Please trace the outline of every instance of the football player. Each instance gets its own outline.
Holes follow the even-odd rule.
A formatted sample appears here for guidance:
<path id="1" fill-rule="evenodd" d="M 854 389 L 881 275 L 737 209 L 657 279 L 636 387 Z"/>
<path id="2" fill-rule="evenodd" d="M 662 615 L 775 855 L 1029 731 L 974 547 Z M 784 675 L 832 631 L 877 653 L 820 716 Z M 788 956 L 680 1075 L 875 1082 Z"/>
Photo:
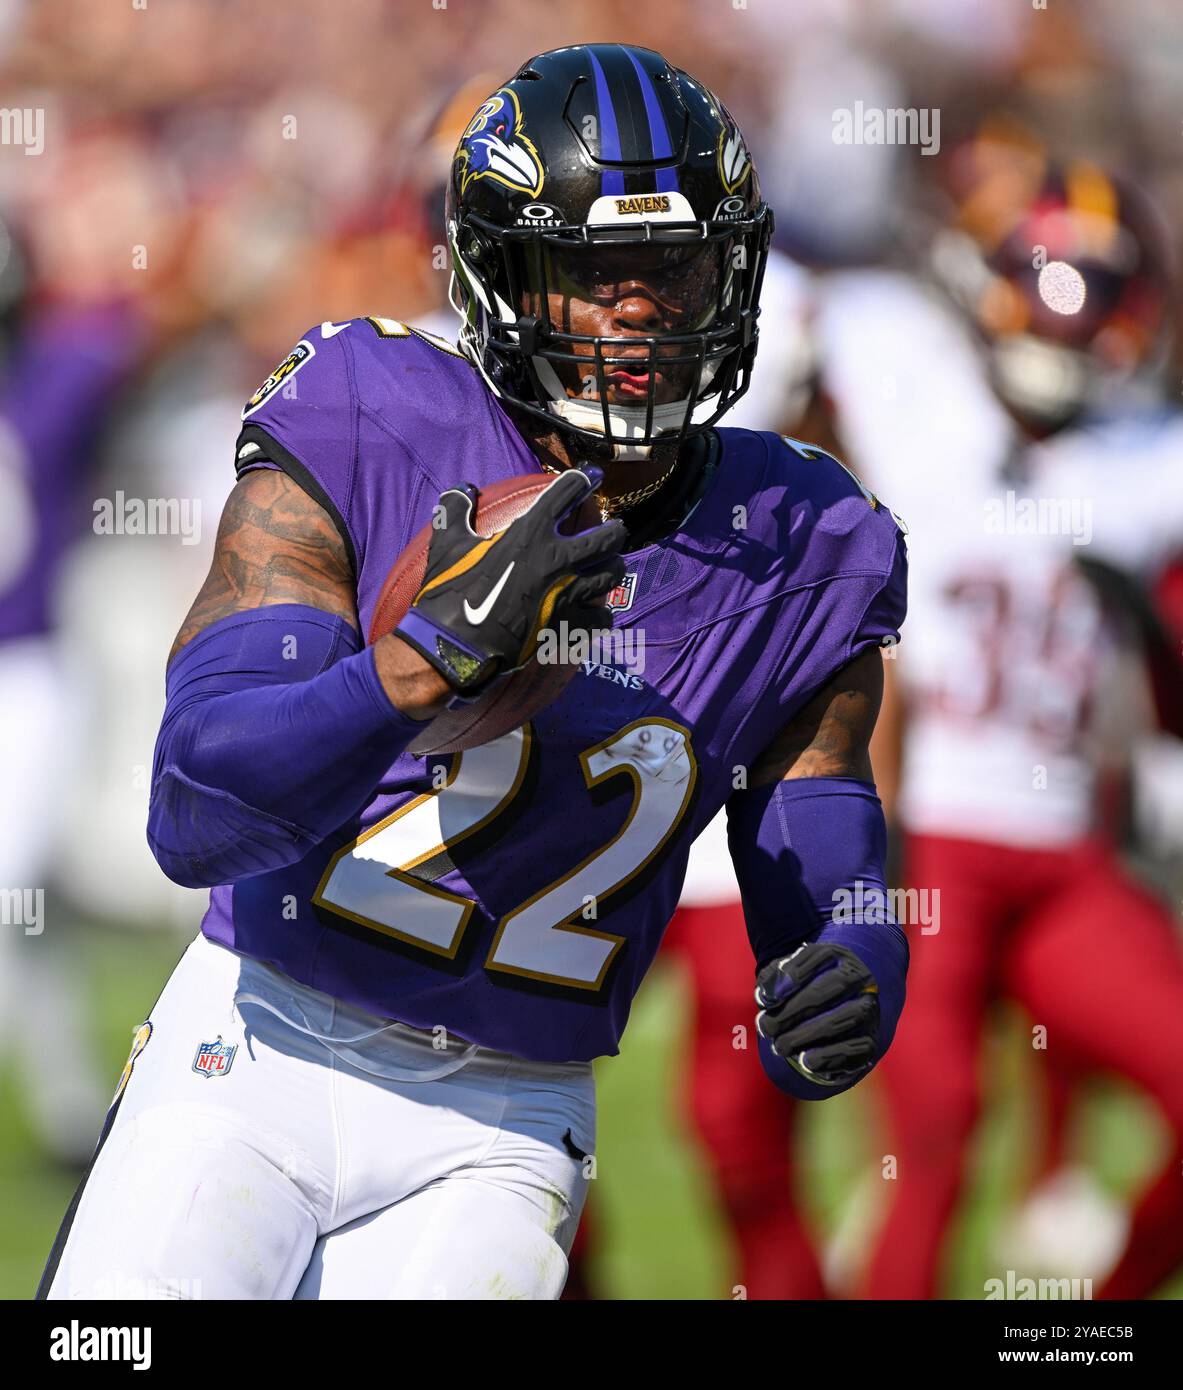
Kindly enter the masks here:
<path id="1" fill-rule="evenodd" d="M 1157 404 L 1152 389 L 1165 297 L 1165 275 L 1151 227 L 1131 192 L 1090 164 L 1052 167 L 1041 153 L 1016 154 L 991 145 L 964 194 L 954 235 L 938 242 L 939 267 L 979 331 L 977 346 L 949 305 L 905 277 L 869 272 L 832 286 L 818 323 L 844 438 L 908 519 L 920 558 L 911 577 L 923 619 L 898 661 L 905 739 L 899 803 L 906 885 L 928 896 L 928 919 L 914 922 L 909 1012 L 883 1076 L 898 1168 L 864 1288 L 872 1297 L 933 1297 L 940 1288 L 940 1261 L 981 1105 L 979 1055 L 988 1009 L 999 993 L 1018 999 L 1047 1036 L 1035 1058 L 1079 1074 L 1106 1070 L 1129 1078 L 1154 1100 L 1174 1135 L 1174 1150 L 1134 1212 L 1130 1239 L 1102 1293 L 1135 1298 L 1151 1291 L 1182 1258 L 1178 1173 L 1183 1101 L 1174 1060 L 1183 1048 L 1183 965 L 1170 912 L 1122 864 L 1104 814 L 1104 713 L 1114 705 L 1113 678 L 1134 668 L 1143 653 L 1119 572 L 1150 582 L 1177 545 L 1183 502 L 1177 476 L 1180 418 Z"/>
<path id="2" fill-rule="evenodd" d="M 148 838 L 169 877 L 211 891 L 208 915 L 137 1038 L 96 1155 L 53 1249 L 41 1288 L 48 1297 L 553 1298 L 562 1290 L 567 1251 L 595 1160 L 591 1059 L 615 1052 L 635 992 L 675 908 L 691 841 L 724 804 L 756 967 L 760 1057 L 772 1083 L 798 1097 L 823 1100 L 859 1082 L 889 1047 L 903 1002 L 907 944 L 883 909 L 884 825 L 866 750 L 881 694 L 881 643 L 896 641 L 904 612 L 905 547 L 894 517 L 832 457 L 774 434 L 714 427 L 745 389 L 758 338 L 758 295 L 772 221 L 741 134 L 719 99 L 656 52 L 596 44 L 540 54 L 480 105 L 459 142 L 449 181 L 448 222 L 461 350 L 383 316 L 314 326 L 248 402 L 235 454 L 240 478 L 223 514 L 213 568 L 175 642 L 153 776 Z M 455 756 L 422 758 L 407 751 L 429 720 L 524 664 L 543 629 L 585 636 L 608 627 L 614 591 L 617 621 L 644 640 L 644 670 L 585 660 L 563 694 L 521 729 Z M 410 538 L 431 521 L 426 580 L 395 630 L 364 646 L 378 592 Z M 470 527 L 476 489 L 542 467 L 557 478 L 515 523 L 484 541 Z M 606 521 L 570 536 L 558 524 L 594 492 Z"/>

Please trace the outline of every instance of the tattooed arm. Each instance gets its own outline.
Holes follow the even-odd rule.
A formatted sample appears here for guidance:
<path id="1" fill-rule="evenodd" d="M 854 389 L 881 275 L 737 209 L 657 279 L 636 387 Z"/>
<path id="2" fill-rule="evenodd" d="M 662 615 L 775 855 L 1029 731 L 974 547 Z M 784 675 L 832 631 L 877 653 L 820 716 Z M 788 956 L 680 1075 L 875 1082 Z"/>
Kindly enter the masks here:
<path id="1" fill-rule="evenodd" d="M 795 717 L 773 741 L 752 770 L 749 785 L 758 786 L 781 780 L 833 777 L 848 777 L 873 782 L 869 748 L 883 693 L 883 661 L 878 649 L 869 649 L 859 656 L 830 681 Z"/>
<path id="2" fill-rule="evenodd" d="M 239 612 L 281 603 L 301 603 L 340 616 L 356 630 L 358 625 L 350 566 L 342 538 L 327 512 L 288 476 L 280 471 L 257 470 L 247 473 L 234 487 L 223 509 L 211 569 L 178 634 L 169 655 L 169 660 L 198 633 L 215 621 Z"/>
<path id="3" fill-rule="evenodd" d="M 167 876 L 189 888 L 230 884 L 295 863 L 363 809 L 386 771 L 449 695 L 442 677 L 412 649 L 391 634 L 364 648 L 359 632 L 354 586 L 343 542 L 326 512 L 283 473 L 258 471 L 239 482 L 225 508 L 210 573 L 178 636 L 166 674 L 167 700 L 154 760 L 147 839 Z"/>
<path id="4" fill-rule="evenodd" d="M 238 481 L 223 510 L 211 569 L 173 644 L 169 662 L 198 634 L 214 623 L 235 614 L 282 604 L 301 604 L 335 616 L 359 632 L 353 576 L 342 537 L 327 512 L 284 472 L 254 469 Z M 375 657 L 378 674 L 391 702 L 416 719 L 430 718 L 451 694 L 440 674 L 400 639 L 389 636 L 376 643 Z"/>

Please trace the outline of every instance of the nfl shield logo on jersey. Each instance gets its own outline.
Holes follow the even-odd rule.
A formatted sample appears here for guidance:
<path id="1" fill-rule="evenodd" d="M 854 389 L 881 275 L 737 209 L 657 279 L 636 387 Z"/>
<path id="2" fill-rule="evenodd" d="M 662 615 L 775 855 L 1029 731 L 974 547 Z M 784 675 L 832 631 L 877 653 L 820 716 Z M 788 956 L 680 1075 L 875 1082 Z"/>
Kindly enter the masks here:
<path id="1" fill-rule="evenodd" d="M 230 1071 L 237 1049 L 237 1044 L 225 1044 L 220 1035 L 215 1041 L 199 1043 L 192 1065 L 192 1070 L 205 1077 L 223 1076 Z"/>
<path id="2" fill-rule="evenodd" d="M 612 611 L 627 611 L 632 605 L 635 589 L 637 576 L 635 572 L 630 572 L 625 575 L 621 584 L 610 591 L 605 602 Z"/>

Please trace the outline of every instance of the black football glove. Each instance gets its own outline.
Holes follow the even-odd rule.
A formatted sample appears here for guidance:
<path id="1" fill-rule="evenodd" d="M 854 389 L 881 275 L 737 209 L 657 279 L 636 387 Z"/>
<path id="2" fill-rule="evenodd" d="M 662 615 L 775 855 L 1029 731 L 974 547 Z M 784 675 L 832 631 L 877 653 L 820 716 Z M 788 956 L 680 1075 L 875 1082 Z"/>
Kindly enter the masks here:
<path id="1" fill-rule="evenodd" d="M 506 529 L 488 538 L 479 537 L 471 525 L 476 489 L 470 484 L 446 490 L 440 497 L 444 523 L 431 536 L 423 585 L 395 632 L 424 656 L 460 695 L 472 696 L 493 677 L 519 668 L 529 660 L 541 630 L 565 620 L 573 631 L 611 628 L 611 613 L 602 599 L 624 579 L 624 562 L 619 554 L 627 536 L 622 522 L 612 520 L 573 537 L 560 534 L 558 524 L 584 501 L 602 479 L 599 470 L 567 469 Z"/>
<path id="2" fill-rule="evenodd" d="M 879 1009 L 876 981 L 861 960 L 846 947 L 828 942 L 801 945 L 795 952 L 765 966 L 757 976 L 756 1000 L 761 1010 L 756 1019 L 758 1032 L 771 1043 L 773 1050 L 806 1079 L 822 1086 L 846 1086 L 869 1071 L 878 1053 Z"/>

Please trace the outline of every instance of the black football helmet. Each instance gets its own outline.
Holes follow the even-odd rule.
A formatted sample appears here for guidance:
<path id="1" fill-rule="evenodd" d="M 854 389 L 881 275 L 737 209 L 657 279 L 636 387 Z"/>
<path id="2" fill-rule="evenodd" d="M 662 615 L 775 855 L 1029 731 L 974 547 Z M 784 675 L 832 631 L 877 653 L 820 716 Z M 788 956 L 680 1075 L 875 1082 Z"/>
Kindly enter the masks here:
<path id="1" fill-rule="evenodd" d="M 616 456 L 643 455 L 658 440 L 679 441 L 712 425 L 747 389 L 757 344 L 758 301 L 773 221 L 741 134 L 723 104 L 701 84 L 649 49 L 596 43 L 562 48 L 534 57 L 480 106 L 465 130 L 454 155 L 445 208 L 452 261 L 451 301 L 462 319 L 460 345 L 501 399 L 589 443 L 611 443 Z M 615 317 L 618 334 L 604 337 L 578 321 L 579 305 L 608 306 L 616 315 L 626 295 L 645 301 L 631 322 Z"/>

